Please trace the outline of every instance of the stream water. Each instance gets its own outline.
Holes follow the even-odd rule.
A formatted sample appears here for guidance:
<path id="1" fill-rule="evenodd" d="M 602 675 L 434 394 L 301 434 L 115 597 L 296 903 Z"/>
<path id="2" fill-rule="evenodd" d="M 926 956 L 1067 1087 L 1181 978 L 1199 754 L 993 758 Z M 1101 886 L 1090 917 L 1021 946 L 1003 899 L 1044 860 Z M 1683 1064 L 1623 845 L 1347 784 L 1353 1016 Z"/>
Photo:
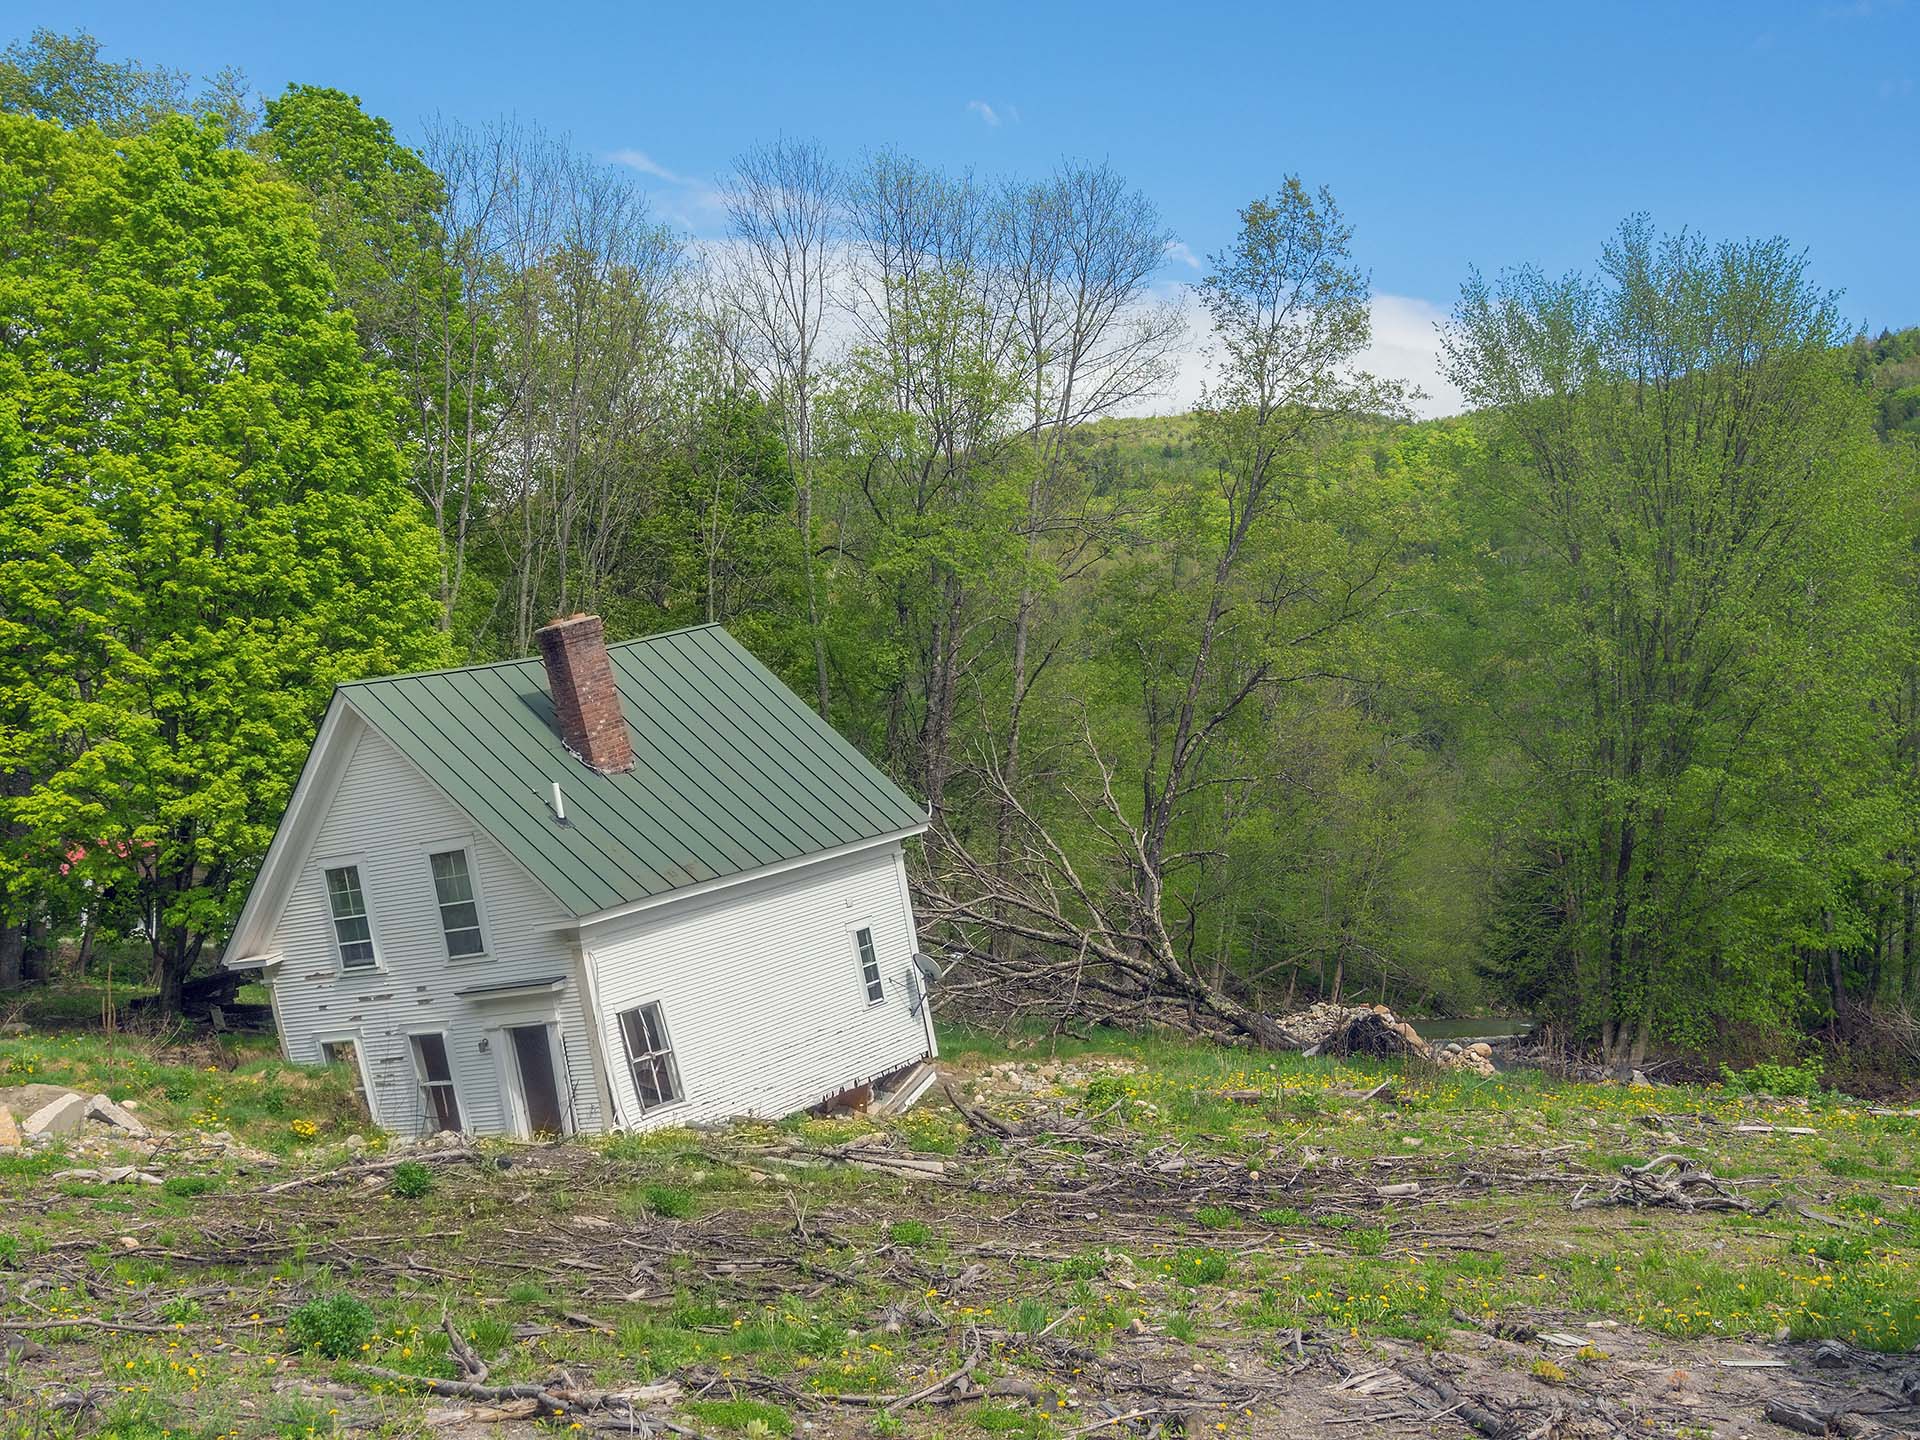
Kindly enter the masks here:
<path id="1" fill-rule="evenodd" d="M 1529 1017 L 1479 1017 L 1422 1019 L 1409 1017 L 1414 1028 L 1425 1040 L 1444 1043 L 1452 1040 L 1464 1043 L 1501 1040 L 1526 1033 L 1534 1023 Z"/>

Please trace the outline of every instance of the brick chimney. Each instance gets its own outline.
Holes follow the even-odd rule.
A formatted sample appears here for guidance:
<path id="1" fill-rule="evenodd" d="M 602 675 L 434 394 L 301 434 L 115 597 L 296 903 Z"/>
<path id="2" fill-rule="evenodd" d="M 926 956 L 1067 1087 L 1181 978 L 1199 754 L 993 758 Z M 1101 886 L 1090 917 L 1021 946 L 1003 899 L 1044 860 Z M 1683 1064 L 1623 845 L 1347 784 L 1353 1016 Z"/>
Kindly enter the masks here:
<path id="1" fill-rule="evenodd" d="M 634 757 L 611 662 L 606 648 L 602 620 L 596 615 L 577 614 L 553 621 L 535 633 L 549 682 L 558 729 L 566 746 L 588 766 L 605 774 L 632 770 Z"/>

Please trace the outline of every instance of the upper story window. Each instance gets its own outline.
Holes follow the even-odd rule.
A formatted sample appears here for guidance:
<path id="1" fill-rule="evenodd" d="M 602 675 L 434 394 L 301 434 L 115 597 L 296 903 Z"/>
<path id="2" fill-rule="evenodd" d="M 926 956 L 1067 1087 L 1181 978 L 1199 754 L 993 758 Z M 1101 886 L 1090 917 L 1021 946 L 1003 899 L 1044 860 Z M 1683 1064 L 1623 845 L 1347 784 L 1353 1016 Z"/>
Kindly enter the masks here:
<path id="1" fill-rule="evenodd" d="M 463 848 L 431 854 L 430 859 L 441 923 L 449 957 L 455 959 L 482 955 L 486 949 L 473 882 L 469 854 Z"/>
<path id="2" fill-rule="evenodd" d="M 880 971 L 871 930 L 861 926 L 854 934 L 867 999 L 870 1004 L 880 1003 L 884 997 Z"/>
<path id="3" fill-rule="evenodd" d="M 374 966 L 376 959 L 367 905 L 358 867 L 348 865 L 326 869 L 325 876 L 328 899 L 342 968 L 368 968 Z"/>

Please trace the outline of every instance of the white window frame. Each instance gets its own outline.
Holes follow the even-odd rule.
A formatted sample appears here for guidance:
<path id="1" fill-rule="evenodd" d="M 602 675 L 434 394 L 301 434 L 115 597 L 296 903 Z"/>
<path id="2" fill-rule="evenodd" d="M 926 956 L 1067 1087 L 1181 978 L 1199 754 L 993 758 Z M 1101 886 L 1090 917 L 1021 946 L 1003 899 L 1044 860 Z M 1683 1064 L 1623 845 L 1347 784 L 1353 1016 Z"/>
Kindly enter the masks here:
<path id="1" fill-rule="evenodd" d="M 614 1012 L 612 1018 L 620 1041 L 626 1078 L 640 1117 L 647 1120 L 687 1103 L 687 1089 L 679 1066 L 677 1050 L 665 1014 L 664 1002 L 658 999 L 638 1001 Z M 624 1020 L 626 1014 L 645 1010 L 650 1007 L 658 1011 L 658 1027 L 663 1044 L 662 1050 L 646 1052 L 648 1056 L 664 1055 L 675 1092 L 673 1098 L 648 1106 L 643 1102 L 634 1074 L 635 1060 Z"/>
<path id="2" fill-rule="evenodd" d="M 449 964 L 458 965 L 492 959 L 493 945 L 487 910 L 482 893 L 476 849 L 470 836 L 453 836 L 423 844 L 420 848 L 421 862 L 425 870 L 428 898 L 442 954 Z M 450 951 L 432 862 L 434 855 L 460 851 L 465 857 L 482 949 L 471 954 L 455 956 Z"/>
<path id="3" fill-rule="evenodd" d="M 385 972 L 386 967 L 372 895 L 366 856 L 361 851 L 318 858 L 313 862 L 319 885 L 322 910 L 330 941 L 336 973 L 342 978 Z M 333 910 L 328 872 L 349 868 L 356 872 L 373 956 L 371 962 L 350 964 L 345 959 Z"/>
<path id="4" fill-rule="evenodd" d="M 854 958 L 856 972 L 860 977 L 861 991 L 867 1008 L 876 1008 L 886 1003 L 886 994 L 877 938 L 873 922 L 869 917 L 849 920 L 847 927 L 847 939 Z M 860 945 L 859 937 L 862 930 L 867 933 L 873 954 L 873 979 L 869 981 L 866 974 L 867 962 Z M 875 990 L 880 992 L 876 997 Z"/>
<path id="5" fill-rule="evenodd" d="M 439 1133 L 436 1112 L 426 1093 L 429 1087 L 444 1083 L 451 1093 L 455 1112 L 459 1122 L 458 1133 L 470 1133 L 470 1118 L 460 1097 L 461 1084 L 456 1073 L 453 1045 L 450 1032 L 440 1028 L 428 1028 L 407 1032 L 408 1057 L 415 1074 L 415 1094 L 424 1131 L 428 1134 Z M 417 1040 L 436 1036 L 440 1039 L 447 1062 L 448 1078 L 446 1082 L 431 1081 L 425 1070 L 423 1056 Z"/>

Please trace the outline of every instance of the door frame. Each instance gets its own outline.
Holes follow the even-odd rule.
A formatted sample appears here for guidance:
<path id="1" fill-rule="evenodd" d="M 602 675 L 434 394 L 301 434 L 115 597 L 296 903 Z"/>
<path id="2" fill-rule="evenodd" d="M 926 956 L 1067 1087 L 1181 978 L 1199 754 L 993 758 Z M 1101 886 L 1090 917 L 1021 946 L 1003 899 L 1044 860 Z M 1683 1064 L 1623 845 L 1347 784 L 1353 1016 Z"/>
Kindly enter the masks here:
<path id="1" fill-rule="evenodd" d="M 521 1139 L 532 1139 L 533 1135 L 518 1054 L 511 1032 L 520 1029 L 544 1029 L 547 1035 L 549 1060 L 563 1135 L 573 1135 L 575 1129 L 567 1092 L 566 1073 L 561 1062 L 560 1026 L 554 1017 L 533 1017 L 502 1022 L 497 1028 L 495 1050 L 499 1058 L 503 1092 L 513 1135 Z"/>
<path id="2" fill-rule="evenodd" d="M 361 1098 L 365 1106 L 369 1123 L 376 1127 L 382 1127 L 377 1098 L 368 1065 L 366 1042 L 358 1029 L 322 1030 L 314 1038 L 321 1065 L 331 1065 L 326 1049 L 329 1045 L 350 1044 L 353 1048 L 354 1062 L 358 1070 Z"/>

